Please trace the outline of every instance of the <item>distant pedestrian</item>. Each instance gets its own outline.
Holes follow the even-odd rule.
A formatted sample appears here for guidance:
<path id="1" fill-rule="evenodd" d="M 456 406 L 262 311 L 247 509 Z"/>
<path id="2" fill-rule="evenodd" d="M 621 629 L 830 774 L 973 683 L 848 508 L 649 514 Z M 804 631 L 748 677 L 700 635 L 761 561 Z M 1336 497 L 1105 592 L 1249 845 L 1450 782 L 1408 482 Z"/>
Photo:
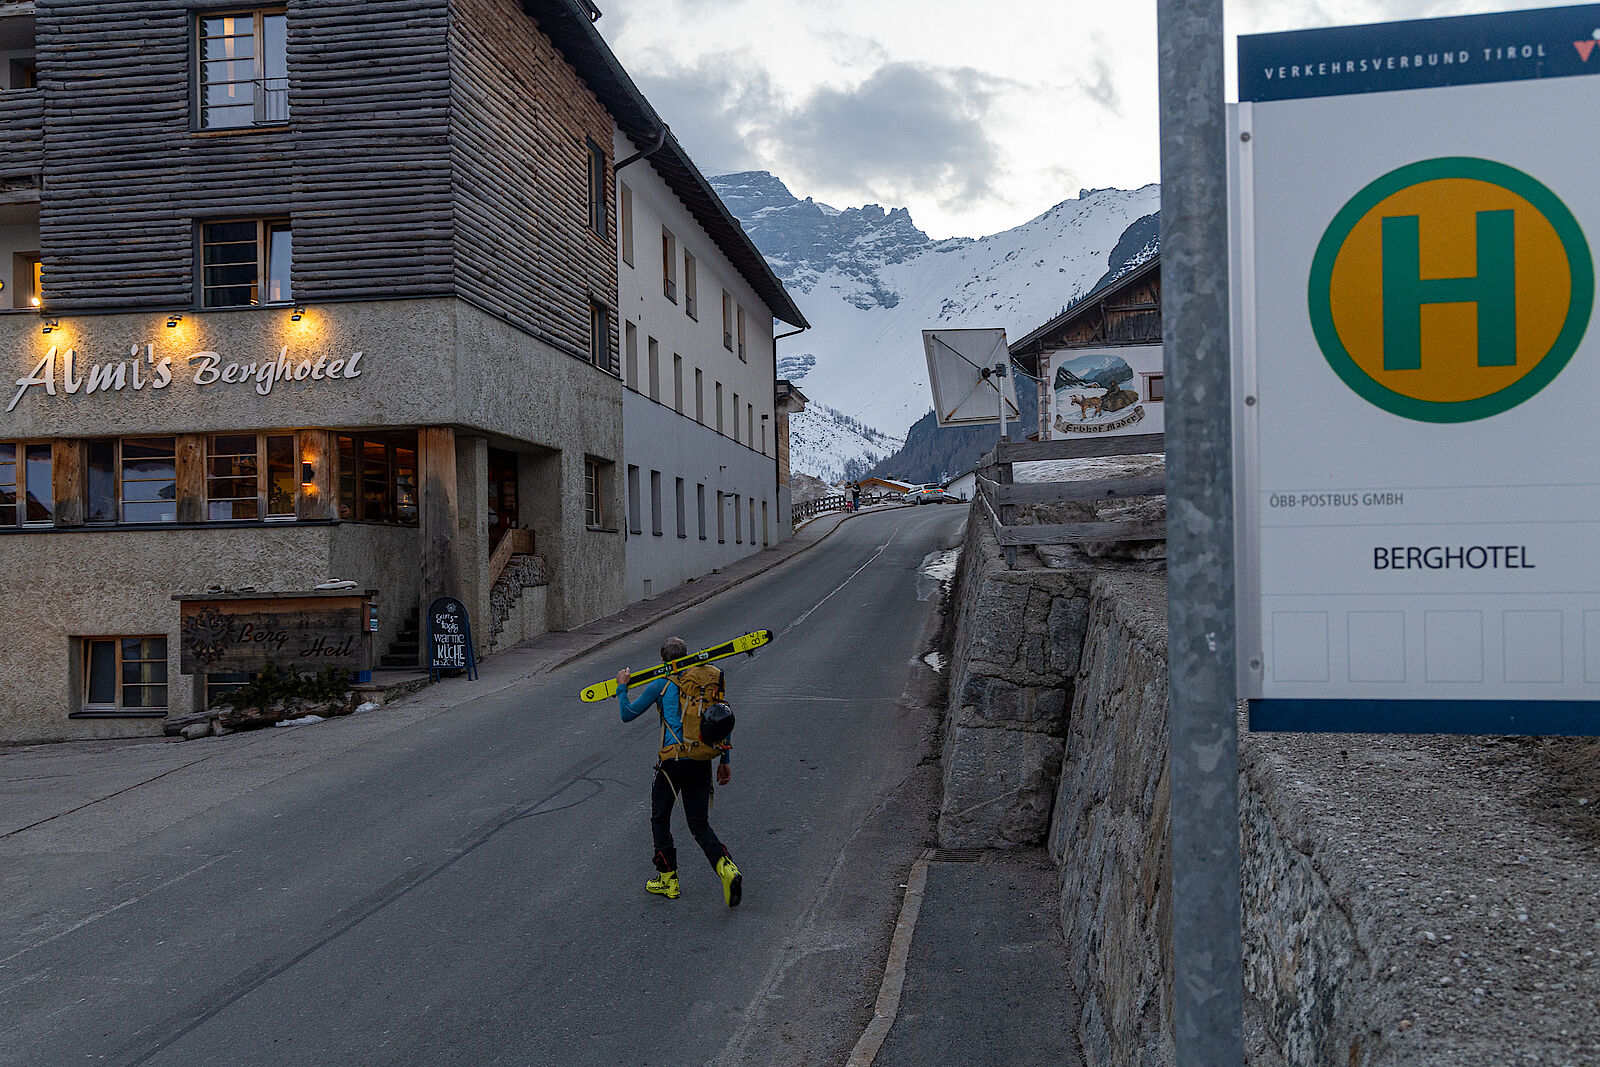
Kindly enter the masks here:
<path id="1" fill-rule="evenodd" d="M 859 482 L 852 485 L 852 511 L 859 511 L 860 505 L 860 497 L 861 491 Z"/>
<path id="2" fill-rule="evenodd" d="M 656 876 L 646 883 L 647 891 L 672 899 L 680 895 L 677 855 L 670 825 L 675 799 L 681 796 L 688 828 L 722 883 L 726 906 L 737 907 L 742 897 L 742 874 L 708 822 L 713 796 L 711 761 L 718 760 L 716 784 L 727 785 L 731 780 L 730 747 L 727 741 L 714 747 L 701 740 L 701 712 L 726 699 L 723 671 L 709 664 L 698 664 L 646 684 L 637 700 L 630 702 L 626 688 L 631 671 L 624 669 L 616 675 L 622 722 L 632 721 L 653 706 L 658 709 L 662 732 L 660 750 L 653 780 L 651 822 Z M 688 645 L 681 638 L 671 637 L 660 648 L 663 663 L 687 657 Z"/>

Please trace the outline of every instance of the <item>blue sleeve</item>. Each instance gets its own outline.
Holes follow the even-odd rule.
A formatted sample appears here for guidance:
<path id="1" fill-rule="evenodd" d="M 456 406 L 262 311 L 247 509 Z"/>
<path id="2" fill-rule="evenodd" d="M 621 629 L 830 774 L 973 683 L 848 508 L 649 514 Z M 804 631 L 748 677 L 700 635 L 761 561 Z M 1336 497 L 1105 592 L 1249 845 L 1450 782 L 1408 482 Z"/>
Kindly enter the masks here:
<path id="1" fill-rule="evenodd" d="M 622 722 L 632 721 L 658 702 L 667 686 L 667 679 L 660 678 L 645 685 L 637 701 L 630 702 L 626 689 L 618 689 L 618 697 Z"/>

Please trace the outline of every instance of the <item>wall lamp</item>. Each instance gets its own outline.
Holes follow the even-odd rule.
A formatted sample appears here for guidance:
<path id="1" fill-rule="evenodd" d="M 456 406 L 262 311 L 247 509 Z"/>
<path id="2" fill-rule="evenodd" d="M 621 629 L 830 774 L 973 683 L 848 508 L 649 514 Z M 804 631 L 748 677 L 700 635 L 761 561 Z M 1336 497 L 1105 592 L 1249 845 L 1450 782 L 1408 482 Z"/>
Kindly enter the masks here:
<path id="1" fill-rule="evenodd" d="M 184 316 L 180 313 L 171 313 L 165 325 L 169 328 L 175 328 Z"/>
<path id="2" fill-rule="evenodd" d="M 293 309 L 291 316 L 291 321 L 301 321 L 305 312 L 304 306 L 300 304 L 296 304 Z"/>
<path id="3" fill-rule="evenodd" d="M 310 461 L 303 461 L 301 467 L 302 485 L 307 486 L 315 484 L 315 465 Z"/>
<path id="4" fill-rule="evenodd" d="M 43 334 L 49 334 L 55 329 L 59 327 L 59 320 L 53 318 L 49 319 L 45 319 L 42 328 Z"/>

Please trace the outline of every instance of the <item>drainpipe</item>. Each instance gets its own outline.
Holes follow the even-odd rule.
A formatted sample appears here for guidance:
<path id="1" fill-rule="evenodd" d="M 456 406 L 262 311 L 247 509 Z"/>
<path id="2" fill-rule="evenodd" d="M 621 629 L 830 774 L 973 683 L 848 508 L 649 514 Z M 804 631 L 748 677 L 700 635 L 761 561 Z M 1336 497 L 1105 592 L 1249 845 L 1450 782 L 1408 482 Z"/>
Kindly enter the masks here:
<path id="1" fill-rule="evenodd" d="M 670 129 L 664 122 L 658 131 L 655 142 L 652 146 L 633 155 L 615 164 L 613 168 L 613 173 L 619 172 L 624 168 L 641 159 L 651 156 L 660 150 L 664 145 Z"/>

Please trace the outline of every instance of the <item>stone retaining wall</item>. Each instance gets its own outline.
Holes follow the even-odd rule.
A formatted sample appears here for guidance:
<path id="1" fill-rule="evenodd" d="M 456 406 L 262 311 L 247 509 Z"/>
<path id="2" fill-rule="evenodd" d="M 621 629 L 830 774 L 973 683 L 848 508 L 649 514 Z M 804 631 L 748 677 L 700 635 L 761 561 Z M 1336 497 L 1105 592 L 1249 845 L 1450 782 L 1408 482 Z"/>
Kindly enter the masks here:
<path id="1" fill-rule="evenodd" d="M 1600 752 L 1594 742 L 1241 733 L 1240 788 L 1247 1044 L 1250 1064 L 1356 1067 L 1521 1062 L 1600 1063 Z M 954 589 L 956 618 L 939 837 L 944 847 L 1046 847 L 1061 871 L 1061 923 L 1083 1009 L 1078 1023 L 1086 1063 L 1156 1067 L 1173 1063 L 1165 575 L 1004 567 L 986 522 L 973 520 Z"/>

